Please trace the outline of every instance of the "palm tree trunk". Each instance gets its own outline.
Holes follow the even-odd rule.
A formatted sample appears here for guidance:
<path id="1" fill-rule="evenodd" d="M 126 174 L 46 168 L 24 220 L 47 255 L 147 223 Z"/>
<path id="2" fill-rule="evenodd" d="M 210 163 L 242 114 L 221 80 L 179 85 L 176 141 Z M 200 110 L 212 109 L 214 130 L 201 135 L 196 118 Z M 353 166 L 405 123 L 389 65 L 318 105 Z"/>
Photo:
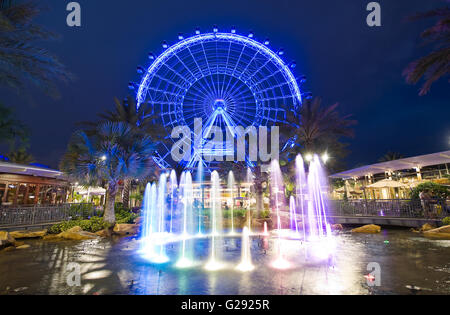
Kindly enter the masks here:
<path id="1" fill-rule="evenodd" d="M 259 181 L 255 181 L 256 204 L 256 208 L 258 216 L 259 216 L 264 209 L 263 198 L 263 190 L 262 183 Z"/>
<path id="2" fill-rule="evenodd" d="M 122 200 L 123 202 L 123 206 L 128 209 L 130 208 L 130 203 L 129 201 L 130 197 L 131 179 L 125 179 L 124 181 L 123 196 Z"/>
<path id="3" fill-rule="evenodd" d="M 117 185 L 114 183 L 110 183 L 108 186 L 107 196 L 104 214 L 104 221 L 109 224 L 109 229 L 113 229 L 116 220 L 115 215 L 115 200 L 117 192 Z"/>

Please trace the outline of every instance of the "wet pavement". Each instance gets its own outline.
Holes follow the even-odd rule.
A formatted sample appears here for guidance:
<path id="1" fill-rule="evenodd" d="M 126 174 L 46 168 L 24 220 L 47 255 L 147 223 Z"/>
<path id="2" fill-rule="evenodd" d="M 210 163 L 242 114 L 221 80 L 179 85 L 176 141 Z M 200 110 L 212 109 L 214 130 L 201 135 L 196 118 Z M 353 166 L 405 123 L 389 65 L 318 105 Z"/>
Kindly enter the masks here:
<path id="1" fill-rule="evenodd" d="M 0 253 L 0 294 L 190 294 L 263 294 L 413 294 L 407 285 L 413 285 L 422 288 L 417 294 L 450 294 L 450 241 L 428 240 L 407 230 L 384 230 L 378 235 L 353 234 L 342 232 L 336 236 L 336 250 L 333 259 L 320 260 L 309 255 L 305 259 L 305 246 L 299 241 L 286 241 L 287 259 L 292 263 L 291 268 L 283 270 L 274 269 L 271 265 L 276 256 L 275 238 L 252 237 L 251 248 L 254 271 L 244 273 L 234 269 L 241 259 L 240 238 L 228 238 L 223 241 L 224 250 L 222 259 L 226 264 L 226 269 L 215 271 L 206 271 L 203 267 L 208 258 L 209 239 L 195 239 L 194 250 L 198 265 L 188 269 L 175 268 L 174 263 L 179 253 L 179 244 L 168 245 L 167 253 L 173 262 L 161 265 L 151 264 L 138 254 L 139 241 L 131 237 L 125 238 L 93 240 L 79 242 L 30 240 L 26 241 L 31 248 Z M 380 286 L 369 287 L 367 283 L 368 265 L 371 261 L 380 265 Z M 76 285 L 74 273 L 80 268 L 80 286 Z"/>

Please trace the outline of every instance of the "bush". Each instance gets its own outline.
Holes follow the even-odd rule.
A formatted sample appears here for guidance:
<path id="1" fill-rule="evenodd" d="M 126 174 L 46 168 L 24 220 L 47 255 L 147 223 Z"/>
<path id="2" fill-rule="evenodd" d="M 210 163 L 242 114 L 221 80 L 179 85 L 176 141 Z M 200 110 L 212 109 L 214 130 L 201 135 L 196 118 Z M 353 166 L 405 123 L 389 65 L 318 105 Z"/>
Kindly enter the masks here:
<path id="1" fill-rule="evenodd" d="M 447 199 L 450 195 L 450 190 L 448 187 L 431 182 L 426 182 L 428 183 L 423 183 L 416 186 L 411 192 L 411 199 L 416 200 L 420 200 L 419 193 L 425 190 L 430 190 L 431 194 L 435 197 L 439 198 L 440 199 Z"/>
<path id="2" fill-rule="evenodd" d="M 270 218 L 270 210 L 262 210 L 259 215 L 260 220 L 261 219 Z"/>
<path id="3" fill-rule="evenodd" d="M 52 226 L 47 230 L 51 234 L 58 234 L 62 232 L 66 231 L 76 226 L 82 227 L 82 230 L 94 233 L 103 229 L 107 228 L 107 223 L 103 222 L 103 218 L 94 216 L 87 220 L 76 220 L 64 221 L 58 224 Z"/>
<path id="4" fill-rule="evenodd" d="M 115 207 L 116 223 L 120 224 L 133 223 L 135 220 L 139 215 L 132 212 L 128 209 L 124 207 L 122 203 L 116 203 Z"/>
<path id="5" fill-rule="evenodd" d="M 69 216 L 75 219 L 77 218 L 81 219 L 83 218 L 87 218 L 93 215 L 94 211 L 93 206 L 92 204 L 74 204 L 70 206 L 69 212 Z"/>
<path id="6" fill-rule="evenodd" d="M 238 208 L 233 210 L 233 218 L 245 217 L 245 215 L 247 211 L 246 209 Z M 231 218 L 231 210 L 222 210 L 223 218 Z"/>
<path id="7" fill-rule="evenodd" d="M 443 219 L 442 220 L 443 225 L 450 225 L 450 217 L 446 217 Z"/>

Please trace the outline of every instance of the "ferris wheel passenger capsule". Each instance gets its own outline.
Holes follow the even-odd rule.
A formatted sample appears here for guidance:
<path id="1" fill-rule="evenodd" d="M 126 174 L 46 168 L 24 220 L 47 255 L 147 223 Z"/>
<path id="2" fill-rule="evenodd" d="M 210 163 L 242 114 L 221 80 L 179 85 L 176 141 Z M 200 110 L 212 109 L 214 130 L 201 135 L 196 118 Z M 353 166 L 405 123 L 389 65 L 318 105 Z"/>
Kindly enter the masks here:
<path id="1" fill-rule="evenodd" d="M 283 54 L 284 56 L 284 49 L 282 48 L 280 48 L 278 52 L 278 55 L 282 56 Z"/>
<path id="2" fill-rule="evenodd" d="M 195 31 L 196 36 L 197 35 L 200 35 L 201 32 L 199 27 L 197 27 Z"/>
<path id="3" fill-rule="evenodd" d="M 299 83 L 305 83 L 306 81 L 306 76 L 305 75 L 301 75 L 298 80 Z"/>
<path id="4" fill-rule="evenodd" d="M 184 38 L 182 34 L 183 33 L 179 33 L 178 35 L 178 39 L 181 40 L 185 39 Z"/>
<path id="5" fill-rule="evenodd" d="M 293 61 L 292 63 L 291 61 L 290 68 L 294 69 L 295 67 L 296 69 L 296 65 L 297 65 L 295 61 Z"/>
<path id="6" fill-rule="evenodd" d="M 218 28 L 217 25 L 214 25 L 213 28 L 213 32 L 216 33 L 218 32 Z"/>
<path id="7" fill-rule="evenodd" d="M 144 69 L 143 67 L 139 66 L 137 68 L 137 73 L 142 74 L 143 74 L 145 70 Z"/>
<path id="8" fill-rule="evenodd" d="M 270 44 L 270 42 L 268 38 L 266 38 L 264 42 L 264 46 L 265 44 L 266 46 Z"/>
<path id="9" fill-rule="evenodd" d="M 231 30 L 231 33 L 234 34 L 236 33 L 236 28 L 233 26 Z"/>
<path id="10" fill-rule="evenodd" d="M 248 36 L 249 38 L 253 38 L 254 37 L 254 33 L 251 31 Z"/>
<path id="11" fill-rule="evenodd" d="M 301 95 L 304 97 L 304 98 L 310 100 L 308 99 L 312 99 L 312 93 L 310 92 L 306 92 Z"/>
<path id="12" fill-rule="evenodd" d="M 151 60 L 154 60 L 155 59 L 155 55 L 151 52 L 148 54 L 148 58 Z"/>
<path id="13" fill-rule="evenodd" d="M 130 90 L 134 90 L 135 88 L 135 84 L 133 82 L 129 82 L 128 87 Z"/>
<path id="14" fill-rule="evenodd" d="M 168 43 L 165 41 L 162 42 L 162 46 L 164 49 L 168 48 Z"/>

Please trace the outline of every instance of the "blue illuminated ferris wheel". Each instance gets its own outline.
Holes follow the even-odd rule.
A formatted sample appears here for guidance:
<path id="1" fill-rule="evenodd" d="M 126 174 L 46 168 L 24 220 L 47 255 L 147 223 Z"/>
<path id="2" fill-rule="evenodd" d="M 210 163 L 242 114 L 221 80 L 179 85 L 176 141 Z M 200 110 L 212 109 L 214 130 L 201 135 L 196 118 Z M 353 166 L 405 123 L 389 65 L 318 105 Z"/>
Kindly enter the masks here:
<path id="1" fill-rule="evenodd" d="M 140 84 L 130 83 L 130 87 L 137 90 L 137 104 L 148 103 L 159 117 L 161 123 L 170 135 L 174 127 L 185 125 L 194 131 L 194 119 L 201 118 L 205 129 L 212 125 L 225 129 L 230 127 L 239 126 L 247 127 L 252 126 L 272 126 L 285 120 L 285 108 L 294 108 L 301 105 L 302 95 L 296 79 L 291 70 L 296 66 L 294 62 L 287 64 L 282 60 L 283 50 L 274 51 L 270 49 L 268 39 L 261 43 L 255 40 L 252 32 L 246 36 L 238 35 L 234 29 L 229 33 L 219 32 L 215 26 L 213 33 L 201 34 L 198 29 L 193 37 L 184 38 L 180 33 L 177 44 L 172 45 L 162 42 L 164 51 L 157 57 L 150 52 L 149 57 L 151 64 L 148 68 L 138 67 L 138 72 L 143 75 Z M 155 157 L 157 164 L 163 168 L 173 168 L 177 163 L 171 159 L 171 147 L 176 140 L 169 139 L 168 143 L 161 144 Z M 194 150 L 191 159 L 181 163 L 187 167 L 192 167 L 200 160 L 208 167 L 207 163 L 198 158 L 199 152 Z M 298 82 L 303 82 L 305 78 L 301 77 Z"/>

